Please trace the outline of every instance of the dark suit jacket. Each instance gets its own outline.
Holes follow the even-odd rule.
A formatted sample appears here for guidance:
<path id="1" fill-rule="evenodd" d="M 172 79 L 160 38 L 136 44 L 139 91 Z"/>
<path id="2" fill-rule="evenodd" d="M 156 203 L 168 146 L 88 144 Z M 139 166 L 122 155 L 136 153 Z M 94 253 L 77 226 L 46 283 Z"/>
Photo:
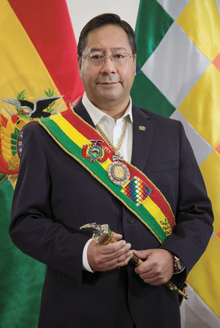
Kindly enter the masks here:
<path id="1" fill-rule="evenodd" d="M 184 261 L 187 269 L 182 273 L 173 277 L 174 281 L 181 287 L 188 273 L 205 250 L 211 234 L 213 217 L 210 202 L 206 194 L 204 183 L 193 153 L 180 122 L 166 118 L 133 105 L 133 148 L 132 163 L 145 173 L 162 192 L 170 204 L 176 218 L 177 225 L 172 235 L 161 245 L 143 224 L 77 162 L 62 150 L 38 123 L 31 123 L 24 128 L 23 149 L 18 181 L 13 200 L 10 234 L 13 241 L 22 251 L 47 265 L 47 271 L 43 291 L 39 327 L 44 328 L 94 327 L 119 328 L 132 328 L 134 322 L 137 328 L 179 328 L 179 312 L 178 295 L 164 286 L 156 287 L 144 283 L 134 271 L 134 267 L 130 264 L 125 267 L 107 272 L 99 272 L 91 273 L 82 271 L 82 251 L 85 243 L 91 236 L 91 232 L 79 230 L 79 227 L 86 223 L 95 222 L 102 224 L 108 223 L 112 230 L 122 234 L 127 242 L 131 243 L 133 249 L 164 248 L 174 253 Z M 82 118 L 92 125 L 91 119 L 81 102 L 74 108 Z M 144 132 L 139 130 L 139 125 L 147 127 Z"/>

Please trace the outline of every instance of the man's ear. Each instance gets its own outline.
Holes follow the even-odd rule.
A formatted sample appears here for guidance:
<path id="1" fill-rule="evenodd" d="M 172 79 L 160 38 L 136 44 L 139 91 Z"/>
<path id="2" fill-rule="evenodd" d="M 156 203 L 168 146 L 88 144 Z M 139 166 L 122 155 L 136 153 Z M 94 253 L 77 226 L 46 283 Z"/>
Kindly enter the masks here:
<path id="1" fill-rule="evenodd" d="M 134 72 L 136 76 L 136 53 L 134 56 L 133 62 L 134 60 Z"/>
<path id="2" fill-rule="evenodd" d="M 77 55 L 78 67 L 79 73 L 81 78 L 81 59 L 79 55 Z"/>

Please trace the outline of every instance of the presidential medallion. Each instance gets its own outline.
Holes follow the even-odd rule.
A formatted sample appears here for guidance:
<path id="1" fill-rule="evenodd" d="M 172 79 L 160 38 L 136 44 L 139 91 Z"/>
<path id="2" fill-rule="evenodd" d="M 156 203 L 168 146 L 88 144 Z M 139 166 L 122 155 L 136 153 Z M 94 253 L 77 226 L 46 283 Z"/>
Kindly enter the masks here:
<path id="1" fill-rule="evenodd" d="M 119 150 L 120 149 L 126 133 L 129 121 L 129 116 L 127 116 L 125 125 L 124 126 L 121 137 L 118 144 L 117 148 L 112 144 L 98 124 L 96 126 L 98 131 L 105 141 L 109 146 L 115 153 L 112 157 L 113 162 L 108 166 L 108 176 L 109 178 L 115 185 L 120 186 L 124 184 L 129 180 L 130 176 L 130 172 L 127 166 L 122 162 L 123 158 L 120 153 Z"/>
<path id="2" fill-rule="evenodd" d="M 108 166 L 108 176 L 109 178 L 115 185 L 120 186 L 124 184 L 129 180 L 130 176 L 130 172 L 127 166 L 119 160 L 122 160 L 122 157 L 121 157 L 119 152 L 116 152 L 114 156 L 111 158 L 113 158 L 113 162 Z"/>

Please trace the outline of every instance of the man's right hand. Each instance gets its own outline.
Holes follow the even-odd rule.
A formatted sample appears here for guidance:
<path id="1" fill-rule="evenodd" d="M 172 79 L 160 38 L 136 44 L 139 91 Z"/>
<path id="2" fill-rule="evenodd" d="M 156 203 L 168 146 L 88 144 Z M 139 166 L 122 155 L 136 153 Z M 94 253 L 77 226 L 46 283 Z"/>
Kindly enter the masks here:
<path id="1" fill-rule="evenodd" d="M 113 232 L 114 237 L 118 240 L 118 242 L 105 245 L 100 245 L 93 241 L 90 244 L 88 248 L 87 255 L 88 261 L 91 268 L 95 271 L 109 271 L 126 265 L 130 259 L 130 255 L 132 254 L 131 248 L 131 244 L 127 243 L 123 240 L 119 240 L 122 238 L 122 235 Z"/>

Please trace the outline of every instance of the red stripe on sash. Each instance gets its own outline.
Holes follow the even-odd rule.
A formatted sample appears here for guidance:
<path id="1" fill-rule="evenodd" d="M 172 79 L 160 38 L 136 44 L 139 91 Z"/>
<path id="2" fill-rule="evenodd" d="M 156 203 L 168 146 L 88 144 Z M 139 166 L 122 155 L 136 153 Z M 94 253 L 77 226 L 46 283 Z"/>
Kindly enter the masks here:
<path id="1" fill-rule="evenodd" d="M 160 208 L 164 215 L 169 221 L 172 228 L 175 226 L 174 218 L 171 209 L 161 193 L 158 190 L 146 176 L 128 163 L 125 164 L 129 167 L 130 173 L 130 180 L 135 176 L 137 176 L 141 178 L 147 185 L 151 190 L 151 192 L 149 196 L 154 203 Z M 85 122 L 79 117 L 69 109 L 69 110 L 62 112 L 61 115 L 80 133 L 88 139 L 90 140 L 94 139 L 95 140 L 100 139 L 104 141 L 103 146 L 110 148 L 109 146 L 95 130 L 90 125 Z M 114 155 L 113 151 L 112 150 L 109 157 L 111 161 L 112 159 L 112 155 Z"/>

